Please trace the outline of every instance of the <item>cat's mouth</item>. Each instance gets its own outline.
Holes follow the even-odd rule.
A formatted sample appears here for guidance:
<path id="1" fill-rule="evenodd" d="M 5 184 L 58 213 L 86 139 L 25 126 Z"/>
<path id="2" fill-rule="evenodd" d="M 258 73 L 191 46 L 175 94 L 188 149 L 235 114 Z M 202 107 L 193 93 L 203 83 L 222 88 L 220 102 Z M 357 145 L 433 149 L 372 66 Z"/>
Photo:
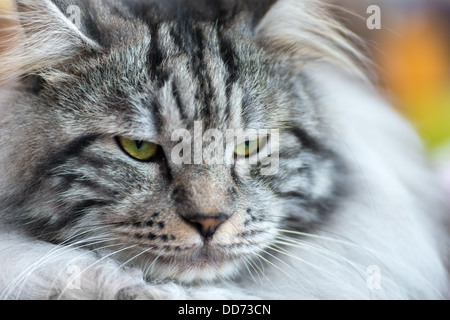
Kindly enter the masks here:
<path id="1" fill-rule="evenodd" d="M 234 273 L 241 261 L 241 257 L 232 250 L 216 245 L 205 243 L 206 244 L 180 252 L 175 252 L 168 254 L 162 254 L 156 258 L 152 258 L 155 262 L 152 268 L 148 270 L 144 270 L 149 278 L 164 279 L 175 279 L 175 280 L 188 283 L 214 280 L 220 278 L 224 278 L 228 277 Z"/>
<path id="2" fill-rule="evenodd" d="M 222 224 L 214 234 L 209 236 L 203 235 L 191 225 L 178 225 L 172 229 L 167 221 L 164 226 L 160 226 L 155 222 L 148 226 L 142 223 L 122 226 L 118 230 L 118 236 L 131 245 L 129 250 L 123 251 L 118 260 L 128 263 L 143 270 L 147 278 L 153 280 L 175 280 L 188 283 L 228 278 L 236 274 L 244 264 L 258 256 L 259 252 L 264 249 L 265 244 L 272 236 L 256 226 L 244 228 L 242 220 L 241 222 L 235 214 L 234 219 Z"/>
<path id="3" fill-rule="evenodd" d="M 231 251 L 219 246 L 206 243 L 204 245 L 192 250 L 188 253 L 179 255 L 175 255 L 167 259 L 162 260 L 168 267 L 173 269 L 173 273 L 172 277 L 184 282 L 202 281 L 206 281 L 229 276 L 232 270 L 236 268 L 236 265 L 240 259 L 238 256 Z"/>

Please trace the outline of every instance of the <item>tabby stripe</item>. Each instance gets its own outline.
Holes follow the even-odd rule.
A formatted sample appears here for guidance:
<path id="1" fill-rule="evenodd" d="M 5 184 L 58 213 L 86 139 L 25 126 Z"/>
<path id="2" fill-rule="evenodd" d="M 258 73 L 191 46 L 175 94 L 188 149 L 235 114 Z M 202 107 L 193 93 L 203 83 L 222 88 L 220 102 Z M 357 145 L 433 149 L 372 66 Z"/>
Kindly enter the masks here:
<path id="1" fill-rule="evenodd" d="M 63 217 L 59 219 L 52 227 L 55 231 L 61 229 L 70 225 L 74 225 L 84 217 L 89 211 L 89 209 L 95 208 L 99 208 L 113 204 L 112 201 L 96 199 L 88 199 L 77 203 L 70 206 L 68 213 Z"/>
<path id="2" fill-rule="evenodd" d="M 183 49 L 184 45 L 179 33 L 178 30 L 176 30 L 175 26 L 173 26 L 170 29 L 169 33 L 171 37 L 173 40 L 174 45 L 180 50 L 178 51 L 183 51 Z"/>
<path id="3" fill-rule="evenodd" d="M 304 200 L 308 200 L 308 197 L 304 194 L 299 192 L 293 191 L 289 192 L 276 192 L 277 196 L 281 197 L 282 198 L 298 198 Z"/>
<path id="4" fill-rule="evenodd" d="M 185 111 L 185 108 L 182 102 L 176 85 L 174 79 L 171 83 L 171 86 L 172 94 L 175 100 L 176 104 L 176 106 L 180 115 L 183 120 L 186 120 L 188 117 Z"/>
<path id="5" fill-rule="evenodd" d="M 37 173 L 35 179 L 31 181 L 28 185 L 24 190 L 23 195 L 23 200 L 16 199 L 17 203 L 24 200 L 26 196 L 28 197 L 33 194 L 39 191 L 41 184 L 45 181 L 48 176 L 52 175 L 55 168 L 62 165 L 72 158 L 76 158 L 100 136 L 96 134 L 93 134 L 80 137 L 67 144 L 61 151 L 55 153 L 48 158 L 45 163 L 40 164 L 36 169 Z"/>
<path id="6" fill-rule="evenodd" d="M 159 32 L 160 26 L 155 24 L 151 25 L 149 24 L 150 31 L 151 37 L 150 49 L 148 55 L 148 59 L 149 71 L 151 79 L 158 82 L 158 87 L 162 87 L 165 82 L 165 78 L 168 78 L 168 75 L 160 72 L 160 67 L 163 61 L 163 54 L 160 49 L 159 42 Z M 159 78 L 158 75 L 162 75 Z"/>
<path id="7" fill-rule="evenodd" d="M 238 77 L 239 68 L 235 60 L 235 54 L 233 48 L 232 43 L 227 37 L 222 34 L 218 34 L 219 42 L 219 49 L 221 58 L 224 63 L 228 73 L 228 76 L 226 80 L 226 84 L 227 88 L 231 88 L 233 83 L 235 83 Z"/>
<path id="8" fill-rule="evenodd" d="M 226 96 L 227 102 L 226 106 L 225 115 L 229 114 L 231 110 L 231 97 L 233 86 L 239 79 L 239 66 L 236 60 L 238 55 L 235 52 L 232 39 L 231 41 L 228 36 L 224 34 L 223 30 L 220 31 L 218 36 L 219 40 L 219 50 L 222 61 L 223 61 L 227 71 L 227 76 L 225 80 Z"/>
<path id="9" fill-rule="evenodd" d="M 88 209 L 90 209 L 94 207 L 101 207 L 109 205 L 113 202 L 112 201 L 95 199 L 89 199 L 78 203 L 71 207 L 70 213 L 70 220 L 73 220 L 83 216 L 87 213 Z"/>
<path id="10" fill-rule="evenodd" d="M 245 188 L 246 186 L 243 180 L 238 174 L 234 168 L 232 168 L 231 171 L 231 176 L 235 184 L 238 188 Z"/>
<path id="11" fill-rule="evenodd" d="M 197 55 L 201 62 L 203 59 L 203 51 L 205 50 L 204 41 L 205 41 L 202 30 L 198 27 L 194 27 L 190 21 L 186 21 L 178 23 L 180 30 L 181 37 L 184 38 L 185 49 L 190 57 L 195 58 Z"/>
<path id="12" fill-rule="evenodd" d="M 203 56 L 202 55 L 204 51 L 206 48 L 205 43 L 205 39 L 202 28 L 198 27 L 194 29 L 195 42 L 197 46 L 197 49 L 202 59 L 200 60 L 203 60 Z"/>
<path id="13" fill-rule="evenodd" d="M 88 155 L 84 156 L 80 159 L 81 163 L 97 169 L 101 169 L 106 167 L 106 166 L 110 164 L 110 159 L 106 159 L 104 158 L 98 157 L 91 155 Z"/>
<path id="14" fill-rule="evenodd" d="M 62 150 L 51 156 L 47 161 L 40 169 L 46 172 L 55 168 L 56 167 L 65 163 L 72 158 L 77 157 L 96 140 L 101 136 L 97 134 L 92 134 L 90 135 L 83 136 L 74 140 L 65 146 Z"/>
<path id="15" fill-rule="evenodd" d="M 192 55 L 192 65 L 199 85 L 199 89 L 198 96 L 201 97 L 201 102 L 202 107 L 200 111 L 204 118 L 209 118 L 211 114 L 211 105 L 214 95 L 211 85 L 212 82 L 210 76 L 206 71 L 208 70 L 207 65 L 208 61 L 205 61 L 205 56 L 204 51 L 208 49 L 203 45 L 205 40 L 201 29 L 197 28 L 195 31 L 195 38 L 198 46 L 196 53 Z"/>
<path id="16" fill-rule="evenodd" d="M 164 121 L 163 123 L 163 117 L 161 114 L 161 107 L 157 99 L 155 99 L 153 94 L 151 92 L 150 94 L 150 103 L 146 104 L 148 108 L 149 108 L 151 113 L 154 117 L 154 121 L 153 122 L 155 126 L 157 132 L 160 134 L 162 133 Z"/>
<path id="17" fill-rule="evenodd" d="M 60 187 L 61 190 L 67 191 L 73 189 L 73 184 L 78 184 L 89 188 L 95 191 L 99 191 L 103 194 L 112 198 L 116 198 L 119 194 L 119 191 L 113 189 L 100 184 L 94 181 L 85 179 L 83 174 L 69 174 L 62 176 L 63 182 Z"/>
<path id="18" fill-rule="evenodd" d="M 335 199 L 339 196 L 331 191 L 329 197 L 323 197 L 316 199 L 312 199 L 301 193 L 293 191 L 293 192 L 276 193 L 279 197 L 287 199 L 296 199 L 301 200 L 301 206 L 305 208 L 305 210 L 312 211 L 318 214 L 324 218 L 336 207 L 336 203 Z"/>
<path id="19" fill-rule="evenodd" d="M 297 138 L 301 143 L 304 148 L 311 150 L 320 154 L 328 154 L 331 152 L 330 151 L 326 149 L 321 145 L 303 129 L 299 127 L 295 127 L 291 129 L 291 131 Z"/>
<path id="20" fill-rule="evenodd" d="M 193 73 L 192 77 L 196 78 L 198 86 L 196 97 L 201 102 L 202 108 L 201 112 L 205 117 L 209 116 L 210 112 L 209 108 L 213 95 L 210 85 L 210 78 L 205 74 L 205 70 L 207 70 L 206 63 L 207 63 L 204 58 L 204 51 L 206 50 L 205 43 L 205 38 L 202 29 L 199 27 L 194 28 L 189 21 L 182 21 L 176 25 L 178 30 L 172 30 L 172 33 L 177 34 L 174 38 L 174 43 L 178 45 L 183 53 L 186 54 L 189 60 Z"/>
<path id="21" fill-rule="evenodd" d="M 242 112 L 241 112 L 243 127 L 248 127 L 251 120 L 254 116 L 255 111 L 253 110 L 255 109 L 250 107 L 253 105 L 253 101 L 252 97 L 249 93 L 245 93 L 242 98 L 241 101 L 241 108 Z"/>

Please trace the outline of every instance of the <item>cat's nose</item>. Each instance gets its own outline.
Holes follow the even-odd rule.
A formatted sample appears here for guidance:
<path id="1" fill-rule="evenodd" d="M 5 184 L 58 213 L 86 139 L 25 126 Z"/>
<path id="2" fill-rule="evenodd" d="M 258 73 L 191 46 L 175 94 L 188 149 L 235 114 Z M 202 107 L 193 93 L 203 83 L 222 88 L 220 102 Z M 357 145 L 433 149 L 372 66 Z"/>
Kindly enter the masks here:
<path id="1" fill-rule="evenodd" d="M 190 224 L 197 228 L 198 231 L 204 239 L 211 238 L 223 222 L 224 223 L 228 218 L 228 216 L 224 214 L 219 214 L 213 216 L 209 215 L 196 214 L 191 216 L 183 216 L 184 219 Z"/>

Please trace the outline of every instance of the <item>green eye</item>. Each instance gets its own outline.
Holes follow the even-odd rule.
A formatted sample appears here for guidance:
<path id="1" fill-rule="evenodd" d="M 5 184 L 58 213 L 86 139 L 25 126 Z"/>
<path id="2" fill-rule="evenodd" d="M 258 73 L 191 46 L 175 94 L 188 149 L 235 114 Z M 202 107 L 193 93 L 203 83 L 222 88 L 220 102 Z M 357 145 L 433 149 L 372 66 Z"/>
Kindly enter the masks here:
<path id="1" fill-rule="evenodd" d="M 254 153 L 258 151 L 259 147 L 259 138 L 258 140 L 248 141 L 245 142 L 239 145 L 237 145 L 234 152 L 236 156 L 243 156 L 247 157 Z"/>
<path id="2" fill-rule="evenodd" d="M 140 161 L 148 161 L 158 153 L 159 147 L 158 145 L 148 142 L 136 140 L 131 140 L 123 137 L 119 137 L 118 142 L 125 152 L 133 158 Z"/>

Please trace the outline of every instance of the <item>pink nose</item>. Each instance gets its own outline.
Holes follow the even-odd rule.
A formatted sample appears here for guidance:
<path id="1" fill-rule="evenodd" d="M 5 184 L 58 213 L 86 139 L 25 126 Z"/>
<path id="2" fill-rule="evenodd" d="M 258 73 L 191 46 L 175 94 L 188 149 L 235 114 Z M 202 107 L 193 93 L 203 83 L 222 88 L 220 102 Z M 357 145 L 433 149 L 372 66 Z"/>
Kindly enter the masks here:
<path id="1" fill-rule="evenodd" d="M 191 217 L 184 217 L 187 222 L 197 228 L 200 234 L 206 239 L 212 237 L 222 223 L 226 221 L 228 218 L 227 216 L 222 214 L 217 216 L 206 216 L 198 214 Z"/>

